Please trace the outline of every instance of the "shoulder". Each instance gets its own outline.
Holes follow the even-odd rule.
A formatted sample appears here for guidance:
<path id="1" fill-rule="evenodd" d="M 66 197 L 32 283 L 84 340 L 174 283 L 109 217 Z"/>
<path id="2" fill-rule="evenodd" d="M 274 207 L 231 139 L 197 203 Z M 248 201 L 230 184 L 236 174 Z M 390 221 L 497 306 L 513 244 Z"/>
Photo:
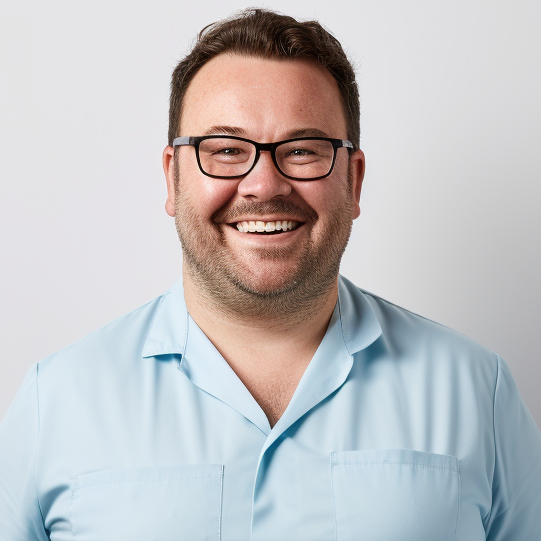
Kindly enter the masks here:
<path id="1" fill-rule="evenodd" d="M 133 367 L 133 363 L 142 358 L 142 352 L 147 338 L 153 327 L 156 317 L 164 300 L 171 293 L 167 291 L 144 305 L 107 324 L 83 338 L 58 351 L 38 363 L 38 370 L 40 387 L 51 381 L 67 381 L 71 378 L 92 378 L 99 373 L 100 377 L 105 377 L 112 372 L 125 371 Z"/>
<path id="2" fill-rule="evenodd" d="M 348 289 L 353 296 L 358 295 L 364 297 L 366 307 L 372 311 L 381 328 L 381 335 L 372 345 L 370 355 L 383 361 L 392 362 L 395 367 L 407 369 L 419 377 L 423 374 L 458 380 L 480 383 L 486 388 L 487 393 L 493 393 L 498 373 L 498 356 L 472 339 L 454 330 L 395 304 L 379 296 L 359 288 L 348 282 Z"/>

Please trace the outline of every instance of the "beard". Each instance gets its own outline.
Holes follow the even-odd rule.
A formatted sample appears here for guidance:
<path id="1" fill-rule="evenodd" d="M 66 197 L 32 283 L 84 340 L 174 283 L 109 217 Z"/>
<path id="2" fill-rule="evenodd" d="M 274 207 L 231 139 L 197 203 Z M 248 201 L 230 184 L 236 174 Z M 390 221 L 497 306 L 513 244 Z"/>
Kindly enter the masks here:
<path id="1" fill-rule="evenodd" d="M 263 318 L 270 320 L 289 319 L 296 314 L 303 317 L 314 312 L 336 283 L 341 259 L 350 236 L 352 225 L 351 211 L 352 183 L 348 177 L 348 196 L 335 208 L 327 222 L 321 225 L 316 239 L 311 234 L 299 253 L 298 248 L 261 247 L 250 252 L 250 256 L 240 263 L 228 244 L 222 228 L 228 227 L 240 215 L 294 215 L 304 223 L 301 227 L 312 227 L 320 220 L 317 212 L 311 208 L 302 208 L 287 200 L 279 199 L 263 202 L 245 201 L 230 208 L 226 205 L 211 216 L 211 225 L 201 223 L 201 218 L 189 200 L 182 195 L 178 170 L 176 167 L 175 223 L 182 247 L 184 268 L 205 300 L 227 313 L 242 317 Z M 264 262 L 274 267 L 283 263 L 284 272 L 278 274 L 269 272 Z"/>

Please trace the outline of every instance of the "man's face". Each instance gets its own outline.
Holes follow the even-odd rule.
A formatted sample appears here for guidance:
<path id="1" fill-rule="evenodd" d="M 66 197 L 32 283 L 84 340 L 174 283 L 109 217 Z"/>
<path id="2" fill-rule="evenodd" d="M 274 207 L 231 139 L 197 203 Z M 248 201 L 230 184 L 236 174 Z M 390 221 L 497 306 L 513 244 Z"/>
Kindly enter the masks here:
<path id="1" fill-rule="evenodd" d="M 327 291 L 335 283 L 340 259 L 350 234 L 352 220 L 359 215 L 359 199 L 363 173 L 363 154 L 359 151 L 349 158 L 347 148 L 338 149 L 335 166 L 329 177 L 314 181 L 288 180 L 275 169 L 269 152 L 263 151 L 254 169 L 241 179 L 217 179 L 206 176 L 199 170 L 193 146 L 178 148 L 176 159 L 170 146 L 164 152 L 164 165 L 168 182 L 167 213 L 174 215 L 184 254 L 184 268 L 190 278 L 235 309 L 242 309 L 242 300 L 284 297 L 308 300 Z M 337 85 L 331 74 L 313 62 L 301 60 L 274 60 L 223 54 L 206 63 L 190 83 L 184 99 L 180 135 L 197 136 L 212 134 L 235 135 L 263 143 L 274 142 L 305 135 L 347 139 L 346 124 Z M 250 221 L 266 222 L 287 221 L 295 223 L 293 230 L 272 233 L 240 232 L 236 223 Z"/>

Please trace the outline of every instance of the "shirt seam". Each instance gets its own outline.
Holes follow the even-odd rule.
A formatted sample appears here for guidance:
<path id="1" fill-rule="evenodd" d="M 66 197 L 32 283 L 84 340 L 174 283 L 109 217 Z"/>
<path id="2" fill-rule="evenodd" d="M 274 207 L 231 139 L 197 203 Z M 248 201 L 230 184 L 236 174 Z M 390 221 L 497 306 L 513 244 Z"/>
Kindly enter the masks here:
<path id="1" fill-rule="evenodd" d="M 210 479 L 221 478 L 222 474 L 218 475 L 210 475 L 188 476 L 176 476 L 152 479 L 140 479 L 121 481 L 116 481 L 99 483 L 83 486 L 79 486 L 79 478 L 73 478 L 77 486 L 73 489 L 79 492 L 83 490 L 104 486 L 115 486 L 140 483 L 144 484 L 149 483 L 161 483 L 169 481 L 179 481 L 203 479 Z"/>
<path id="2" fill-rule="evenodd" d="M 450 471 L 454 472 L 459 473 L 459 467 L 454 468 L 450 467 L 440 466 L 407 462 L 394 461 L 374 462 L 362 462 L 354 461 L 352 462 L 332 462 L 331 465 L 334 466 L 366 466 L 370 467 L 377 466 L 391 466 L 402 465 L 409 466 L 417 468 L 423 468 Z"/>
<path id="3" fill-rule="evenodd" d="M 501 369 L 500 366 L 504 361 L 500 356 L 496 355 L 497 361 L 497 372 L 498 376 L 494 396 L 494 408 L 493 421 L 494 443 L 494 467 L 491 486 L 491 494 L 493 485 L 497 459 L 496 432 L 495 408 L 497 389 L 499 382 Z M 521 495 L 521 491 L 515 491 L 514 495 L 503 509 L 499 510 L 497 514 L 493 517 L 492 524 L 499 517 L 510 510 L 516 503 Z M 492 505 L 490 510 L 486 517 L 486 525 L 492 518 Z"/>
<path id="4" fill-rule="evenodd" d="M 47 537 L 45 529 L 43 512 L 37 488 L 36 473 L 37 450 L 40 436 L 40 411 L 39 388 L 39 363 L 36 363 L 35 371 L 36 391 L 37 426 L 37 430 L 33 456 L 32 473 L 33 486 L 40 517 L 41 519 L 40 525 L 42 529 L 42 533 Z"/>
<path id="5" fill-rule="evenodd" d="M 73 506 L 73 502 L 75 499 L 77 494 L 78 488 L 79 479 L 75 477 L 74 482 L 74 486 L 72 486 L 72 488 L 70 496 L 70 505 L 69 510 L 70 522 L 72 537 L 73 541 L 75 538 L 74 515 Z"/>
<path id="6" fill-rule="evenodd" d="M 389 306 L 402 311 L 406 312 L 412 316 L 417 317 L 423 320 L 440 328 L 445 329 L 459 336 L 463 337 L 468 340 L 473 341 L 469 336 L 454 329 L 437 321 L 435 321 L 423 315 L 406 308 L 402 306 L 392 302 L 380 296 L 365 290 L 358 288 L 361 292 L 373 302 L 377 303 L 379 301 Z M 495 355 L 493 352 L 488 350 L 491 354 Z M 375 318 L 379 321 L 378 316 Z"/>
<path id="7" fill-rule="evenodd" d="M 371 298 L 376 301 L 376 299 L 388 305 L 403 311 L 407 312 L 412 315 L 423 319 L 429 322 L 429 323 L 433 323 L 442 327 L 451 329 L 442 324 L 430 319 L 429 318 L 395 303 L 384 298 L 378 295 L 360 288 L 358 288 L 363 294 Z"/>
<path id="8" fill-rule="evenodd" d="M 224 465 L 221 466 L 220 485 L 219 504 L 218 527 L 218 541 L 222 540 L 221 539 L 222 525 L 222 518 L 223 498 L 223 494 L 224 472 Z"/>
<path id="9" fill-rule="evenodd" d="M 483 520 L 484 525 L 486 526 L 490 520 L 492 512 L 492 493 L 494 481 L 494 477 L 496 472 L 497 452 L 496 439 L 496 398 L 497 392 L 500 376 L 500 357 L 494 353 L 496 360 L 496 375 L 493 394 L 492 415 L 492 422 L 494 458 L 493 465 L 491 483 L 490 481 L 491 493 L 491 506 L 489 510 L 485 516 Z"/>
<path id="10" fill-rule="evenodd" d="M 338 541 L 338 526 L 337 521 L 336 500 L 334 484 L 334 479 L 333 468 L 339 463 L 333 462 L 331 459 L 330 466 L 331 485 L 333 504 L 334 529 L 334 537 L 335 541 Z"/>
<path id="11" fill-rule="evenodd" d="M 455 470 L 457 474 L 457 480 L 458 484 L 457 491 L 458 492 L 457 497 L 457 514 L 455 524 L 454 541 L 457 539 L 458 527 L 460 518 L 461 504 L 462 490 L 462 486 L 460 466 L 460 461 L 457 457 L 457 469 Z"/>

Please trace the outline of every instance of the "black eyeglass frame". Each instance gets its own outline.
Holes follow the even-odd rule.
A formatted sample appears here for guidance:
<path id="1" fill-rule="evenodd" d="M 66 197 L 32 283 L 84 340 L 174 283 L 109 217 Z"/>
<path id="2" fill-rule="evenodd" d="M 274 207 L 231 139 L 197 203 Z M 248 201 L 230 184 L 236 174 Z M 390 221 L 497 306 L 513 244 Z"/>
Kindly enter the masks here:
<path id="1" fill-rule="evenodd" d="M 236 179 L 241 178 L 247 175 L 253 170 L 259 159 L 261 151 L 269 151 L 274 165 L 281 175 L 291 180 L 306 181 L 320 180 L 329 176 L 334 168 L 338 148 L 346 147 L 349 153 L 354 152 L 354 146 L 349 140 L 345 140 L 322 137 L 299 137 L 271 143 L 261 143 L 248 139 L 240 137 L 228 135 L 209 135 L 207 136 L 181 136 L 174 139 L 172 146 L 175 148 L 181 146 L 193 146 L 196 151 L 196 158 L 200 171 L 205 175 L 212 178 L 223 179 Z M 316 140 L 327 141 L 332 144 L 334 153 L 331 165 L 328 172 L 324 175 L 316 177 L 303 178 L 295 177 L 285 174 L 279 167 L 276 157 L 276 148 L 283 144 L 301 140 Z M 236 140 L 251 143 L 256 149 L 255 157 L 252 166 L 245 174 L 232 176 L 214 175 L 206 172 L 202 167 L 199 154 L 199 146 L 202 141 L 217 138 Z"/>

